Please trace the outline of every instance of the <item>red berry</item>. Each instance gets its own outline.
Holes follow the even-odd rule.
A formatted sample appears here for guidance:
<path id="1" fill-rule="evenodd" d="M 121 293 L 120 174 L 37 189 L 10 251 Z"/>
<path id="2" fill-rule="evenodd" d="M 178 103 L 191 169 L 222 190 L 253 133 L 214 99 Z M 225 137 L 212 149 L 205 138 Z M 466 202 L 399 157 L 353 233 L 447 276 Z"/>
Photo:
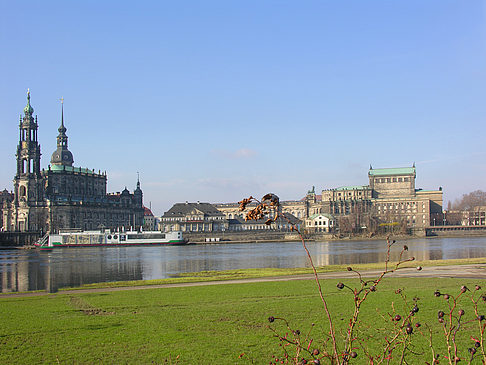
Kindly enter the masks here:
<path id="1" fill-rule="evenodd" d="M 401 317 L 398 313 L 394 318 L 394 320 L 398 322 L 399 321 L 401 320 Z"/>
<path id="2" fill-rule="evenodd" d="M 462 309 L 458 311 L 458 314 L 461 316 L 463 316 L 465 313 L 466 312 Z"/>
<path id="3" fill-rule="evenodd" d="M 357 353 L 354 351 L 350 353 L 350 357 L 352 358 L 356 358 L 357 357 Z"/>
<path id="4" fill-rule="evenodd" d="M 340 282 L 340 283 L 337 284 L 337 288 L 339 289 L 343 289 L 344 288 L 344 284 Z"/>

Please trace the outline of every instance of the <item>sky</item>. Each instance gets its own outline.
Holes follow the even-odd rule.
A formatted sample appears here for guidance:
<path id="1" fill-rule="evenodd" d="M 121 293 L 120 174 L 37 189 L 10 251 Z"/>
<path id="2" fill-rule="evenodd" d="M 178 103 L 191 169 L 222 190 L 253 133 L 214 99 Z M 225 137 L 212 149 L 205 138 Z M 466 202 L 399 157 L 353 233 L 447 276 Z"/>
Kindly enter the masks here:
<path id="1" fill-rule="evenodd" d="M 60 98 L 64 97 L 64 120 L 75 165 L 108 172 L 108 191 L 134 190 L 139 172 L 145 203 L 159 216 L 177 202 L 236 202 L 250 195 L 259 197 L 271 191 L 284 200 L 300 200 L 313 185 L 317 191 L 348 185 L 367 185 L 370 164 L 375 168 L 417 166 L 416 186 L 430 191 L 443 187 L 444 205 L 474 190 L 486 190 L 486 2 L 477 0 L 317 1 L 211 1 L 0 1 L 0 157 L 0 189 L 13 189 L 19 116 L 26 104 L 27 88 L 31 93 L 31 103 L 38 118 L 43 169 L 47 167 L 56 145 L 61 109 Z"/>

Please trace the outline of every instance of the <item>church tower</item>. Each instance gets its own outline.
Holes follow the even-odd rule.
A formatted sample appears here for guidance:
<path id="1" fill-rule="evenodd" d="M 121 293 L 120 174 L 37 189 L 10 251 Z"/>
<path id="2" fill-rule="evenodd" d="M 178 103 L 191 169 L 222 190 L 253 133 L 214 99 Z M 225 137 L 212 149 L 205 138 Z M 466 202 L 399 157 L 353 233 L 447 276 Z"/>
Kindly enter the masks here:
<path id="1" fill-rule="evenodd" d="M 17 148 L 16 158 L 17 162 L 17 170 L 14 179 L 14 189 L 13 220 L 15 225 L 14 229 L 21 231 L 38 230 L 44 226 L 41 212 L 37 208 L 45 206 L 43 183 L 40 167 L 40 161 L 41 157 L 40 146 L 38 142 L 38 130 L 37 115 L 34 120 L 33 114 L 34 110 L 30 104 L 30 90 L 27 93 L 27 104 L 24 110 L 24 117 L 20 116 L 19 133 L 19 142 Z"/>
<path id="2" fill-rule="evenodd" d="M 64 125 L 63 106 L 63 98 L 61 98 L 61 125 L 58 130 L 59 134 L 57 137 L 57 148 L 54 152 L 51 157 L 51 164 L 54 165 L 73 166 L 73 162 L 74 162 L 72 153 L 68 149 L 68 138 L 66 134 L 67 130 Z"/>

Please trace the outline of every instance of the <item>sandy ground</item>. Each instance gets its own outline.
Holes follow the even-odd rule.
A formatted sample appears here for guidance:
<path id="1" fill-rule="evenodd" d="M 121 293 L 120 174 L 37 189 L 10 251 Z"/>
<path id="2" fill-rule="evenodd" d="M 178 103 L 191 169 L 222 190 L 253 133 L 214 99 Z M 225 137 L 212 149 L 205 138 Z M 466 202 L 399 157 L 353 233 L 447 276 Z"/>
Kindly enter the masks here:
<path id="1" fill-rule="evenodd" d="M 68 290 L 64 290 L 57 293 L 39 292 L 33 293 L 21 293 L 1 294 L 0 298 L 11 298 L 31 296 L 53 295 L 60 294 L 72 294 L 121 291 L 126 290 L 138 290 L 162 288 L 199 286 L 237 284 L 245 283 L 286 281 L 295 280 L 305 280 L 314 279 L 313 275 L 308 274 L 304 275 L 282 276 L 247 279 L 218 281 L 154 285 L 110 288 L 90 289 Z M 387 277 L 425 277 L 448 278 L 466 278 L 482 280 L 486 279 L 486 264 L 471 264 L 469 265 L 431 266 L 423 267 L 420 271 L 415 268 L 404 268 L 400 269 L 395 272 L 387 274 Z M 350 278 L 357 277 L 356 273 L 345 271 L 318 274 L 320 279 L 329 279 Z M 362 271 L 361 273 L 362 277 L 377 277 L 382 271 L 378 270 Z"/>

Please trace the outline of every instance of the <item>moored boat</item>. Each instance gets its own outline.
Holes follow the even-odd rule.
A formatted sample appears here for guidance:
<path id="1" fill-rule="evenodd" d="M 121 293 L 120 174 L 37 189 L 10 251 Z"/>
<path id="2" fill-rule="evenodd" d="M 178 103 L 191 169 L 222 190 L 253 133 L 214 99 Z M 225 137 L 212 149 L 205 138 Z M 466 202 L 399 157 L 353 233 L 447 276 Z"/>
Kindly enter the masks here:
<path id="1" fill-rule="evenodd" d="M 38 241 L 34 245 L 41 250 L 51 250 L 55 248 L 70 247 L 94 247 L 98 246 L 109 247 L 124 246 L 147 245 L 183 245 L 188 243 L 183 239 L 181 231 L 164 232 L 156 231 L 139 231 L 112 232 L 107 230 L 105 231 L 62 231 L 56 234 L 47 234 Z"/>

